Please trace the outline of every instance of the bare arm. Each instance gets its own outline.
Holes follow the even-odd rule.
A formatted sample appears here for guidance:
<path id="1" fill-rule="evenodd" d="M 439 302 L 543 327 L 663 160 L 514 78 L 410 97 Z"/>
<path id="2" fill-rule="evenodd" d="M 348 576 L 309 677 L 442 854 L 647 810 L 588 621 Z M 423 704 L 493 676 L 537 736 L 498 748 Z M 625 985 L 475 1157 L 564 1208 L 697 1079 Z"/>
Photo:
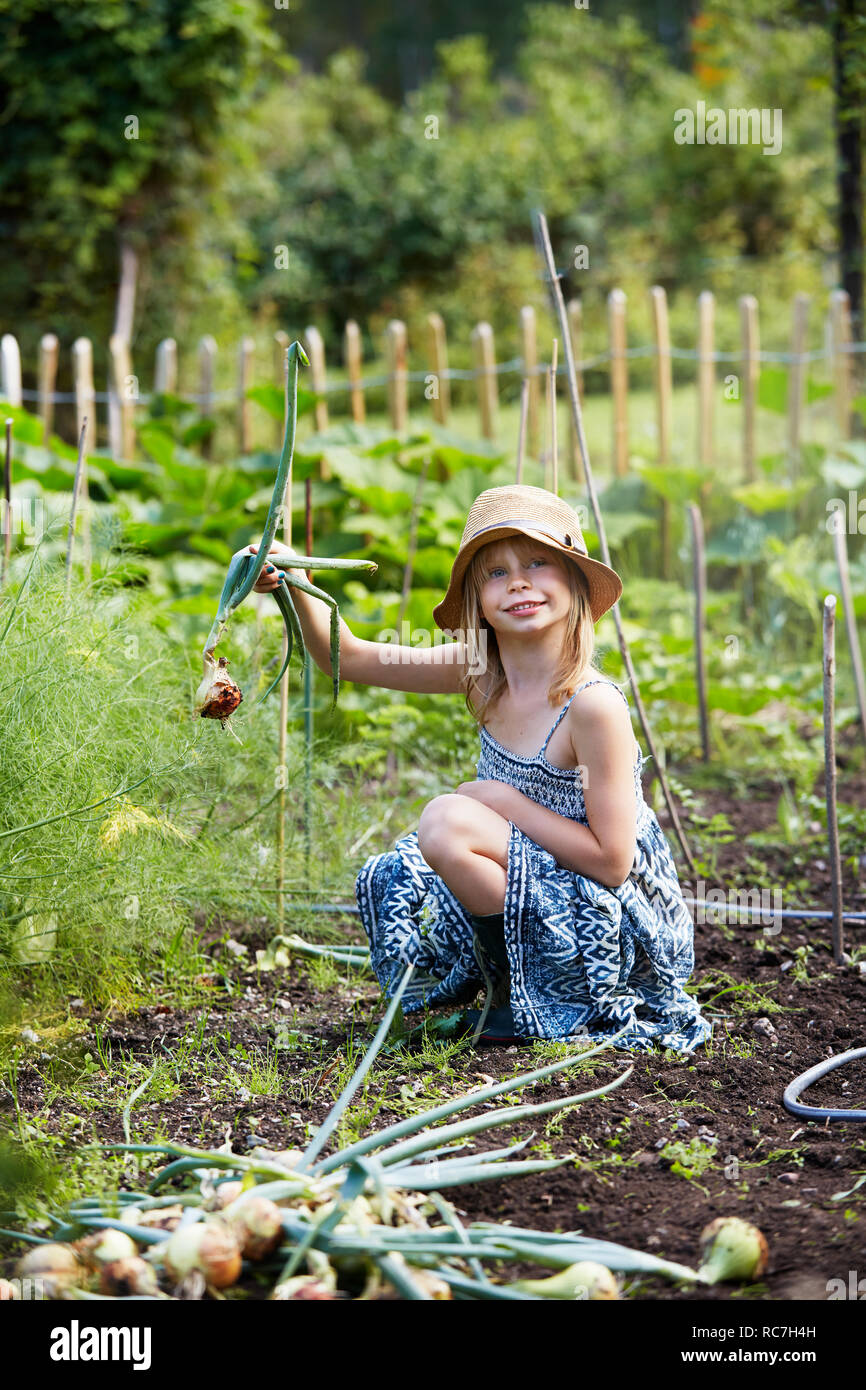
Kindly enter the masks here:
<path id="1" fill-rule="evenodd" d="M 457 693 L 466 658 L 464 643 L 447 642 L 428 648 L 418 648 L 392 643 L 370 641 L 357 637 L 341 617 L 340 622 L 340 677 L 355 683 L 421 693 Z M 298 614 L 306 646 L 317 666 L 326 674 L 331 675 L 330 644 L 330 608 L 322 600 L 290 587 L 291 599 Z M 255 586 L 256 592 L 272 592 L 280 582 L 278 569 L 269 570 L 266 566 Z M 277 566 L 287 568 L 295 552 L 283 545 L 274 545 L 269 553 Z M 291 571 L 303 578 L 306 573 L 300 569 Z M 250 545 L 250 553 L 255 553 L 258 546 Z"/>
<path id="2" fill-rule="evenodd" d="M 620 886 L 629 877 L 636 851 L 637 802 L 634 785 L 634 740 L 628 712 L 619 695 L 605 687 L 594 686 L 582 695 L 580 713 L 581 760 L 574 733 L 577 721 L 571 717 L 576 702 L 572 702 L 567 716 L 575 755 L 580 763 L 588 825 L 584 826 L 537 803 L 508 784 L 490 780 L 463 784 L 457 789 L 461 794 L 472 796 L 490 806 L 538 844 L 549 851 L 563 868 L 590 878 L 612 889 Z"/>

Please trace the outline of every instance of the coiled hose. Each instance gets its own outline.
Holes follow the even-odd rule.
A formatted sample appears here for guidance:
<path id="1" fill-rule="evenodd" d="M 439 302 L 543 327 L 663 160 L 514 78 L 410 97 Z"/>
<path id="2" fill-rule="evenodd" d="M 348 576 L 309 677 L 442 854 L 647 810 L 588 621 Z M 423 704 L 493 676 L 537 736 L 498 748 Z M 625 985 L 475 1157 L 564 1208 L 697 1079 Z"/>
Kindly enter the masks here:
<path id="1" fill-rule="evenodd" d="M 811 1120 L 819 1120 L 866 1121 L 866 1109 L 841 1109 L 812 1107 L 801 1104 L 798 1099 L 803 1091 L 833 1070 L 847 1062 L 866 1057 L 866 1047 L 849 1050 L 829 1058 L 806 1071 L 792 1081 L 785 1090 L 783 1096 L 783 1104 L 790 1113 L 800 1118 Z"/>

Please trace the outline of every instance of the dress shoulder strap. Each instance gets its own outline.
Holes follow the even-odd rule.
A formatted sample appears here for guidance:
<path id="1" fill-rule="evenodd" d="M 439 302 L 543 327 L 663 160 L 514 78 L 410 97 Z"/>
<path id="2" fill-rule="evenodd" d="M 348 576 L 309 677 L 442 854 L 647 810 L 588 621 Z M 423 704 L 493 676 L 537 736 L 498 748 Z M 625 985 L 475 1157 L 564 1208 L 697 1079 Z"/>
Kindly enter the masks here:
<path id="1" fill-rule="evenodd" d="M 589 686 L 599 683 L 609 684 L 620 692 L 628 708 L 628 700 L 621 688 L 608 678 L 598 676 L 588 680 L 577 687 L 559 713 L 549 733 L 541 750 L 541 754 L 545 753 L 549 742 L 576 695 Z"/>

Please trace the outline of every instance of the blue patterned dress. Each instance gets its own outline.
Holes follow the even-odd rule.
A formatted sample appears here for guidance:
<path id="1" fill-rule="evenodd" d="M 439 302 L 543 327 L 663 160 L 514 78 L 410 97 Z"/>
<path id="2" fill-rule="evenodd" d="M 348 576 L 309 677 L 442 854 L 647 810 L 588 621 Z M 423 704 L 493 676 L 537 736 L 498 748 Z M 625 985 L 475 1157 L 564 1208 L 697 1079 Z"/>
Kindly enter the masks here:
<path id="1" fill-rule="evenodd" d="M 683 986 L 694 968 L 693 923 L 682 895 L 671 851 L 654 811 L 645 803 L 641 783 L 642 756 L 638 753 L 633 775 L 638 806 L 636 852 L 630 877 L 616 890 L 560 866 L 552 854 L 510 823 L 504 921 L 511 980 L 510 1004 L 520 1037 L 559 1039 L 577 1036 L 600 1042 L 630 1024 L 617 1048 L 649 1052 L 655 1044 L 687 1054 L 710 1037 L 711 1027 Z M 470 919 L 461 903 L 421 856 L 415 830 L 400 839 L 393 850 L 367 859 L 355 883 L 361 919 L 370 942 L 372 965 L 382 987 L 390 996 L 411 961 L 417 966 L 402 1002 L 407 1014 L 427 1006 L 469 1002 L 480 984 Z M 556 767 L 544 757 L 549 742 L 577 692 L 600 681 L 594 678 L 578 688 L 561 710 L 539 754 L 529 758 L 507 751 L 482 727 L 477 779 L 507 782 L 538 803 L 586 826 L 587 822 L 580 772 Z"/>

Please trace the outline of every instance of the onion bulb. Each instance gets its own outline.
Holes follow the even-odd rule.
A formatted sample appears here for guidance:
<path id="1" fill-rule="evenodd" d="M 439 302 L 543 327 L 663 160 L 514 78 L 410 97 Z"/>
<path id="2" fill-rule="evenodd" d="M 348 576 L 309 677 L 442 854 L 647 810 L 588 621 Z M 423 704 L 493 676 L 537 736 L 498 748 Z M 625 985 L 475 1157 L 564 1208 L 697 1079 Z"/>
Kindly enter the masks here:
<path id="1" fill-rule="evenodd" d="M 184 1207 L 178 1203 L 170 1206 L 161 1208 L 152 1208 L 144 1211 L 134 1208 L 124 1213 L 125 1219 L 136 1225 L 148 1228 L 164 1230 L 170 1232 L 174 1231 L 182 1219 Z"/>
<path id="2" fill-rule="evenodd" d="M 224 1210 L 223 1216 L 229 1223 L 244 1256 L 254 1261 L 263 1260 L 275 1250 L 282 1240 L 283 1229 L 280 1209 L 270 1199 L 250 1193 L 239 1198 Z"/>
<path id="3" fill-rule="evenodd" d="M 719 1217 L 710 1222 L 701 1233 L 701 1263 L 698 1274 L 703 1281 L 712 1284 L 723 1281 L 750 1281 L 761 1276 L 767 1268 L 769 1251 L 766 1239 L 758 1228 L 738 1217 Z"/>
<path id="4" fill-rule="evenodd" d="M 138 1254 L 138 1249 L 133 1239 L 126 1233 L 113 1228 L 106 1228 L 75 1242 L 74 1248 L 78 1255 L 89 1267 L 98 1269 L 109 1263 L 134 1257 Z"/>
<path id="5" fill-rule="evenodd" d="M 619 1292 L 615 1277 L 608 1268 L 594 1261 L 579 1261 L 547 1279 L 518 1281 L 509 1287 L 544 1298 L 596 1301 L 619 1300 Z"/>
<path id="6" fill-rule="evenodd" d="M 99 1288 L 102 1293 L 110 1296 L 123 1297 L 135 1295 L 155 1295 L 158 1289 L 156 1275 L 152 1267 L 139 1257 L 135 1256 L 111 1261 L 102 1266 Z"/>
<path id="7" fill-rule="evenodd" d="M 180 1281 L 193 1270 L 199 1271 L 210 1286 L 217 1288 L 228 1287 L 236 1282 L 241 1272 L 241 1253 L 236 1239 L 231 1229 L 221 1221 L 211 1220 L 193 1224 L 176 1230 L 165 1243 L 163 1255 L 166 1271 L 173 1280 Z"/>
<path id="8" fill-rule="evenodd" d="M 202 1204 L 202 1209 L 206 1211 L 222 1211 L 239 1197 L 244 1189 L 241 1181 L 230 1180 L 219 1184 Z"/>
<path id="9" fill-rule="evenodd" d="M 5 1279 L 0 1279 L 0 1301 L 13 1301 L 19 1299 L 19 1292 L 16 1285 Z"/>
<path id="10" fill-rule="evenodd" d="M 15 1268 L 15 1275 L 21 1279 L 38 1279 L 43 1281 L 44 1289 L 49 1297 L 53 1297 L 67 1286 L 80 1283 L 85 1272 L 74 1251 L 70 1246 L 58 1243 L 46 1243 L 33 1248 L 19 1259 Z"/>
<path id="11" fill-rule="evenodd" d="M 271 1301 L 318 1300 L 335 1300 L 340 1296 L 316 1276 L 305 1275 L 293 1277 L 275 1286 L 270 1296 Z"/>
<path id="12" fill-rule="evenodd" d="M 219 719 L 224 726 L 227 719 L 238 707 L 243 698 L 241 690 L 228 674 L 226 657 L 220 657 L 215 666 L 212 657 L 205 657 L 204 677 L 195 695 L 195 711 L 203 718 Z"/>

